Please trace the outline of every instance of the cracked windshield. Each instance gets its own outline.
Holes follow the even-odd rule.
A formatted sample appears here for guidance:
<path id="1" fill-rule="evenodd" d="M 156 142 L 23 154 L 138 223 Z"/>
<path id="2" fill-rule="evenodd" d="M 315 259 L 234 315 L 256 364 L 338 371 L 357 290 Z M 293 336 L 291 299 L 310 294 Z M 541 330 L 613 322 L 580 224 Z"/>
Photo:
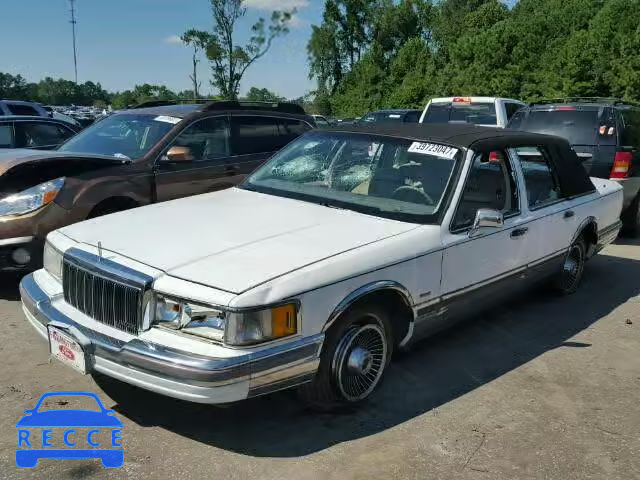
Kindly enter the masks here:
<path id="1" fill-rule="evenodd" d="M 374 139 L 364 136 L 315 133 L 306 135 L 285 148 L 256 173 L 249 178 L 245 185 L 249 188 L 265 189 L 275 194 L 299 196 L 314 202 L 387 215 L 402 214 L 433 216 L 438 209 L 452 174 L 459 150 L 449 146 L 408 140 L 392 141 L 384 138 Z"/>

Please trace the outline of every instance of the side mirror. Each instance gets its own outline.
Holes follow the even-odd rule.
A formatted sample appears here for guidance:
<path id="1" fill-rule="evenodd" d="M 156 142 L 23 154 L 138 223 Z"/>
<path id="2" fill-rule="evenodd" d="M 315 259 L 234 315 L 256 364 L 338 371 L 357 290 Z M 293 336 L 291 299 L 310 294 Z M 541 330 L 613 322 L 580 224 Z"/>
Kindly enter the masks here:
<path id="1" fill-rule="evenodd" d="M 473 225 L 469 233 L 470 238 L 483 228 L 501 228 L 504 224 L 503 214 L 499 211 L 491 209 L 480 208 L 477 212 Z"/>
<path id="2" fill-rule="evenodd" d="M 190 147 L 178 146 L 173 146 L 165 153 L 165 161 L 172 163 L 190 162 L 194 160 Z"/>

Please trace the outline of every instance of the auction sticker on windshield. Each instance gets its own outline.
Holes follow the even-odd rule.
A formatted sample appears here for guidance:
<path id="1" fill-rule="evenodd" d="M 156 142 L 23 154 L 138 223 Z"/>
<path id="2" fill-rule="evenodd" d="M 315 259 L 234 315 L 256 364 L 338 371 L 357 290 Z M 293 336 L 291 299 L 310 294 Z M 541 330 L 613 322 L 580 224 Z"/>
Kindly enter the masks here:
<path id="1" fill-rule="evenodd" d="M 416 153 L 436 156 L 449 159 L 453 159 L 458 152 L 458 148 L 451 147 L 444 145 L 430 143 L 418 142 L 413 142 L 407 151 L 410 153 Z"/>

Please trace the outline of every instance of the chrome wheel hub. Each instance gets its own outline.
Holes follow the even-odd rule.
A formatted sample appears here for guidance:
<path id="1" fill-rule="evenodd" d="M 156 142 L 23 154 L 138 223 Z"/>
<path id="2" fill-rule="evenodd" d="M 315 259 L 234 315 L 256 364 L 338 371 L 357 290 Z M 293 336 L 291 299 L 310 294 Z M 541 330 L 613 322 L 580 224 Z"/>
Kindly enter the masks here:
<path id="1" fill-rule="evenodd" d="M 373 354 L 368 350 L 361 347 L 356 347 L 351 352 L 347 360 L 347 368 L 350 373 L 365 375 L 370 372 L 373 362 Z"/>
<path id="2" fill-rule="evenodd" d="M 571 290 L 579 280 L 584 261 L 584 256 L 582 250 L 579 246 L 575 245 L 571 247 L 563 265 L 564 288 Z"/>
<path id="3" fill-rule="evenodd" d="M 360 326 L 355 326 L 347 331 L 337 346 L 332 363 L 332 369 L 335 383 L 345 399 L 351 401 L 358 401 L 368 396 L 373 390 L 381 379 L 386 363 L 386 359 L 388 350 L 386 337 L 382 328 L 376 324 L 367 324 Z"/>

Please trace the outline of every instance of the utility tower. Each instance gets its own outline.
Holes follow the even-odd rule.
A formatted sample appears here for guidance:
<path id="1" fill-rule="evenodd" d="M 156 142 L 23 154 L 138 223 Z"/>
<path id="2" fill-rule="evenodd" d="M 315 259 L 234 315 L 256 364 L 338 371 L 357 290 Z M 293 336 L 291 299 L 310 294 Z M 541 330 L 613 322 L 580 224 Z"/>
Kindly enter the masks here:
<path id="1" fill-rule="evenodd" d="M 72 25 L 73 50 L 74 67 L 75 79 L 75 83 L 78 83 L 77 63 L 76 42 L 76 29 L 75 6 L 75 0 L 69 0 L 70 4 L 70 8 L 71 18 L 70 22 Z"/>

